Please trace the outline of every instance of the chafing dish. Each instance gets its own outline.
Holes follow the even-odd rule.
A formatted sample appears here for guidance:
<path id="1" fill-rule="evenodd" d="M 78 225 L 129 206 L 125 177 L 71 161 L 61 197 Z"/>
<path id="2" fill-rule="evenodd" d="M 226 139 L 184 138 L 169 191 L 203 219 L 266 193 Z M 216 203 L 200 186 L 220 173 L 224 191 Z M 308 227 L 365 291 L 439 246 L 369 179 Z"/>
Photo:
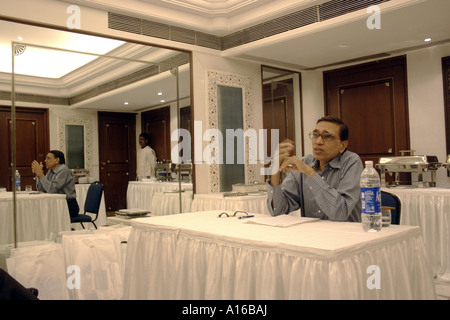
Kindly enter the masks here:
<path id="1" fill-rule="evenodd" d="M 417 173 L 417 182 L 414 178 L 411 185 L 415 187 L 436 187 L 436 171 L 442 164 L 438 162 L 437 156 L 418 155 L 414 155 L 412 151 L 410 156 L 404 156 L 401 150 L 402 156 L 386 157 L 380 158 L 379 163 L 375 166 L 380 169 L 381 177 L 381 185 L 385 187 L 388 186 L 386 182 L 386 173 L 391 175 L 394 174 L 394 185 L 400 185 L 399 177 L 399 173 Z M 424 173 L 429 171 L 431 177 L 429 181 L 424 181 Z"/>
<path id="2" fill-rule="evenodd" d="M 267 187 L 266 183 L 258 182 L 251 182 L 247 184 L 243 183 L 232 184 L 232 191 L 235 192 L 240 192 L 245 193 L 254 192 L 267 191 Z"/>
<path id="3" fill-rule="evenodd" d="M 79 179 L 82 178 L 83 178 L 82 181 L 85 177 L 86 183 L 88 182 L 88 178 L 89 172 L 87 169 L 70 169 L 70 171 L 74 179 L 75 184 L 80 182 Z"/>
<path id="4" fill-rule="evenodd" d="M 175 165 L 169 162 L 157 162 L 156 167 L 155 173 L 157 181 L 172 181 L 172 174 L 174 166 Z"/>
<path id="5" fill-rule="evenodd" d="M 447 168 L 447 174 L 450 175 L 450 154 L 448 155 L 447 156 L 447 162 L 442 164 L 442 166 Z"/>
<path id="6" fill-rule="evenodd" d="M 192 182 L 192 164 L 178 164 L 174 167 L 174 171 L 178 176 L 178 172 L 180 174 L 182 183 L 183 182 Z"/>

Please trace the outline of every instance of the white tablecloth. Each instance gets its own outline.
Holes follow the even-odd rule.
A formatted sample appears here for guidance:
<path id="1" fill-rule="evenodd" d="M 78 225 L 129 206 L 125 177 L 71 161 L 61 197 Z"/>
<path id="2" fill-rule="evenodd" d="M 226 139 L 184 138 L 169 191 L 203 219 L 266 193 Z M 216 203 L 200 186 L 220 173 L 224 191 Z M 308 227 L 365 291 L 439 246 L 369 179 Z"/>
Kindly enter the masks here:
<path id="1" fill-rule="evenodd" d="M 16 193 L 17 205 L 17 219 L 16 223 L 17 229 L 17 241 L 23 242 L 28 241 L 49 239 L 51 233 L 56 233 L 63 231 L 70 230 L 70 217 L 65 195 L 40 193 L 41 194 Z M 0 244 L 10 244 L 14 242 L 13 235 L 13 211 L 12 192 L 0 192 Z"/>
<path id="2" fill-rule="evenodd" d="M 353 299 L 435 299 L 435 293 L 431 268 L 428 263 L 419 227 L 392 226 L 377 233 L 364 233 L 359 223 L 320 221 L 307 223 L 284 228 L 251 224 L 244 219 L 216 217 L 222 211 L 211 211 L 137 219 L 133 221 L 128 243 L 124 282 L 124 297 L 128 299 Z M 369 288 L 368 284 L 380 284 L 380 289 Z M 371 266 L 378 266 L 379 272 L 370 271 Z"/>
<path id="3" fill-rule="evenodd" d="M 180 213 L 180 197 L 179 193 L 168 193 L 160 192 L 154 193 L 152 200 L 152 210 L 151 215 L 154 216 L 168 215 L 182 213 L 191 212 L 191 208 L 193 195 L 192 191 L 186 191 L 181 193 L 182 210 Z"/>
<path id="4" fill-rule="evenodd" d="M 131 227 L 109 227 L 96 230 L 73 231 L 62 234 L 59 242 L 31 245 L 12 249 L 7 260 L 8 272 L 25 287 L 36 287 L 39 291 L 39 298 L 43 300 L 100 300 L 121 299 L 123 294 L 123 275 L 128 235 L 130 234 Z"/>
<path id="5" fill-rule="evenodd" d="M 130 181 L 128 185 L 127 192 L 127 209 L 141 209 L 148 210 L 152 212 L 152 205 L 153 195 L 158 192 L 163 192 L 177 190 L 179 189 L 179 182 L 150 182 Z M 185 183 L 181 183 L 181 188 L 184 190 L 192 190 L 192 183 Z"/>
<path id="6" fill-rule="evenodd" d="M 438 188 L 381 188 L 383 190 L 397 195 L 401 201 L 401 208 L 400 225 L 420 226 L 426 248 L 432 264 L 434 274 L 438 281 L 450 282 L 450 189 Z"/>
<path id="7" fill-rule="evenodd" d="M 84 205 L 87 194 L 90 184 L 76 184 L 75 186 L 76 188 L 77 200 L 80 210 L 80 214 L 84 214 Z M 98 217 L 95 223 L 96 223 L 97 226 L 103 226 L 107 224 L 105 204 L 104 197 L 104 193 L 103 193 L 100 205 Z M 80 228 L 80 224 L 78 223 L 74 223 L 72 228 Z M 93 224 L 88 223 L 84 223 L 84 226 L 89 228 L 94 226 L 91 225 Z M 89 214 L 93 218 L 94 218 L 94 214 Z"/>

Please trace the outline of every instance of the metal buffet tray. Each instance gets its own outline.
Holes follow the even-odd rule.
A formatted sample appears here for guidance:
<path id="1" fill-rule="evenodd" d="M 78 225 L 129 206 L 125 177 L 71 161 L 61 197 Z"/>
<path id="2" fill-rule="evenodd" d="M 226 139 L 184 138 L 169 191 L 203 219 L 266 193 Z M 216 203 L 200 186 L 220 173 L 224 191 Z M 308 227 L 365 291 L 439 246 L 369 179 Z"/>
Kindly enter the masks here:
<path id="1" fill-rule="evenodd" d="M 445 166 L 450 173 L 450 153 L 447 157 L 447 162 L 442 164 L 442 165 L 444 168 Z"/>
<path id="2" fill-rule="evenodd" d="M 237 183 L 232 185 L 232 191 L 235 192 L 241 192 L 245 193 L 254 192 L 267 191 L 267 186 L 265 183 L 261 182 L 251 182 L 247 184 L 243 183 Z"/>
<path id="3" fill-rule="evenodd" d="M 436 171 L 442 164 L 438 162 L 437 156 L 415 155 L 411 155 L 409 156 L 404 156 L 384 157 L 380 158 L 379 163 L 375 166 L 380 169 L 381 177 L 381 183 L 384 187 L 388 186 L 386 183 L 385 174 L 387 173 L 391 175 L 394 174 L 394 185 L 399 185 L 399 173 L 406 172 L 418 174 L 418 180 L 412 182 L 412 186 L 417 187 L 436 187 Z M 424 172 L 428 171 L 431 175 L 431 181 L 424 181 Z"/>
<path id="4" fill-rule="evenodd" d="M 155 173 L 157 181 L 172 181 L 172 177 L 171 174 L 173 171 L 174 164 L 173 166 L 172 163 L 168 162 L 158 162 L 156 165 Z"/>

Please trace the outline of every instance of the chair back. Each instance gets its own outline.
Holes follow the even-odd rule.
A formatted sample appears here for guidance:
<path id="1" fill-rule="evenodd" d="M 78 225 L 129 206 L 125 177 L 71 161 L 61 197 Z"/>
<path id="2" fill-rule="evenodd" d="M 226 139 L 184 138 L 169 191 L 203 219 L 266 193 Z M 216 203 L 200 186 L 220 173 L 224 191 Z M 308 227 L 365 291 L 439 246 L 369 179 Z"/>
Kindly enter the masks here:
<path id="1" fill-rule="evenodd" d="M 89 187 L 85 201 L 84 207 L 84 211 L 86 214 L 86 212 L 94 214 L 98 214 L 102 196 L 103 192 L 103 185 L 99 182 L 97 181 L 93 183 Z"/>
<path id="2" fill-rule="evenodd" d="M 382 206 L 395 207 L 393 208 L 396 208 L 391 210 L 391 224 L 397 224 L 397 226 L 400 222 L 401 208 L 401 202 L 399 198 L 394 194 L 388 192 L 382 191 L 381 192 L 381 198 L 382 196 L 381 202 Z"/>

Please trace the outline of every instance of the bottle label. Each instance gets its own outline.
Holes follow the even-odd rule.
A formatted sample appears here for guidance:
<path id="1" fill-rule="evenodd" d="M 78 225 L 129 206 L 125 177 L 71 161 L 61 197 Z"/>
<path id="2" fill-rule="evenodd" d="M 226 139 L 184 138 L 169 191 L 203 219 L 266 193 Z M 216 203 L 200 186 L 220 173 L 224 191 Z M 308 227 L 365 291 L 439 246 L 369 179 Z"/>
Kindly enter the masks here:
<path id="1" fill-rule="evenodd" d="M 363 214 L 372 214 L 381 213 L 381 194 L 380 187 L 362 187 L 361 190 L 361 210 Z"/>
<path id="2" fill-rule="evenodd" d="M 16 187 L 20 187 L 21 185 L 20 178 L 16 178 L 15 181 L 15 185 Z"/>

